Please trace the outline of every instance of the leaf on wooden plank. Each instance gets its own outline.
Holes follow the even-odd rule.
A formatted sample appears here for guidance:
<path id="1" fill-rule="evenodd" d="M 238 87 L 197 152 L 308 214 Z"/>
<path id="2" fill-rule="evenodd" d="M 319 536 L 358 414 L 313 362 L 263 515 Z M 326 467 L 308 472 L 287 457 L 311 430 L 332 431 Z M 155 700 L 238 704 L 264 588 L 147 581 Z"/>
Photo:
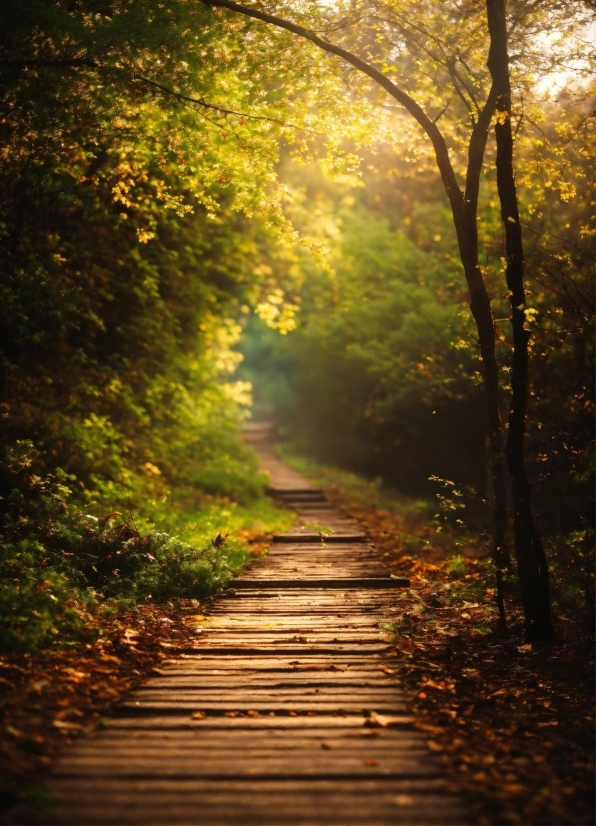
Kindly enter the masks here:
<path id="1" fill-rule="evenodd" d="M 80 724 L 58 719 L 53 719 L 52 725 L 56 728 L 63 730 L 79 731 L 85 728 Z"/>
<path id="2" fill-rule="evenodd" d="M 414 723 L 414 718 L 403 716 L 391 716 L 379 714 L 374 711 L 370 711 L 364 724 L 366 726 L 376 726 L 385 727 L 403 725 L 408 725 Z"/>
<path id="3" fill-rule="evenodd" d="M 368 767 L 373 767 L 378 765 L 378 761 L 374 759 L 364 759 L 363 764 Z"/>
<path id="4" fill-rule="evenodd" d="M 414 804 L 414 800 L 412 796 L 405 794 L 400 794 L 392 797 L 392 802 L 396 805 L 402 807 L 412 806 Z"/>
<path id="5" fill-rule="evenodd" d="M 206 712 L 202 711 L 198 711 L 194 712 L 190 715 L 192 719 L 197 720 L 202 720 L 206 718 L 207 717 Z"/>
<path id="6" fill-rule="evenodd" d="M 435 741 L 430 739 L 427 743 L 428 749 L 434 752 L 442 752 L 443 750 L 443 746 Z"/>

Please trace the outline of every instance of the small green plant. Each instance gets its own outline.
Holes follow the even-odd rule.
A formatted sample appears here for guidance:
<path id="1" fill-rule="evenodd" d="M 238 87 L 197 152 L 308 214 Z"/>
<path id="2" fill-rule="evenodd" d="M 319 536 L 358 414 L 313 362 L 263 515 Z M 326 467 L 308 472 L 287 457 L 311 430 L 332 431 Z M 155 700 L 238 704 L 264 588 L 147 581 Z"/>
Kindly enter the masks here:
<path id="1" fill-rule="evenodd" d="M 459 555 L 455 555 L 450 559 L 446 569 L 449 574 L 456 577 L 462 577 L 466 572 L 466 564 L 463 558 Z"/>

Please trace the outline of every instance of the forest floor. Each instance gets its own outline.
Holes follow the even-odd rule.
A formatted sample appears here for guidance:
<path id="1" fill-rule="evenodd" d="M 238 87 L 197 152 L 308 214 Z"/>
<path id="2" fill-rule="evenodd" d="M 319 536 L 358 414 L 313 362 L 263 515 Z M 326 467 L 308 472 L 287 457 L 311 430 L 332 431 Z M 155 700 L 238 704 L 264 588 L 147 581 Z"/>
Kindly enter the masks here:
<path id="1" fill-rule="evenodd" d="M 411 588 L 400 595 L 403 612 L 398 622 L 387 629 L 395 642 L 400 671 L 419 728 L 429 733 L 428 748 L 442 756 L 450 789 L 467 794 L 474 801 L 479 824 L 594 824 L 594 636 L 584 617 L 557 611 L 555 642 L 531 645 L 525 641 L 520 608 L 508 601 L 509 632 L 505 637 L 494 634 L 496 607 L 488 573 L 475 545 L 453 544 L 453 536 L 443 535 L 438 542 L 437 529 L 414 508 L 384 508 L 373 503 L 357 489 L 331 483 L 324 487 L 330 501 L 361 522 L 393 573 L 410 576 Z"/>
<path id="2" fill-rule="evenodd" d="M 386 508 L 348 485 L 339 484 L 323 479 L 329 500 L 362 523 L 393 572 L 410 576 L 411 587 L 398 596 L 404 611 L 398 621 L 384 628 L 395 643 L 396 661 L 419 728 L 428 733 L 428 748 L 442 757 L 449 787 L 473 799 L 479 824 L 592 824 L 594 820 L 594 718 L 593 635 L 577 617 L 557 612 L 557 639 L 549 645 L 526 644 L 519 610 L 508 604 L 510 631 L 506 638 L 493 634 L 495 607 L 486 571 L 473 546 L 454 546 L 445 534 L 437 541 L 437 532 L 419 508 Z M 34 656 L 0 657 L 0 703 L 2 708 L 0 765 L 2 809 L 25 797 L 33 802 L 43 797 L 42 777 L 57 755 L 69 743 L 98 726 L 120 701 L 178 646 L 193 638 L 198 603 L 192 599 L 140 606 L 104 624 L 97 640 L 65 648 L 53 648 Z M 255 538 L 255 553 L 264 553 L 266 537 Z"/>

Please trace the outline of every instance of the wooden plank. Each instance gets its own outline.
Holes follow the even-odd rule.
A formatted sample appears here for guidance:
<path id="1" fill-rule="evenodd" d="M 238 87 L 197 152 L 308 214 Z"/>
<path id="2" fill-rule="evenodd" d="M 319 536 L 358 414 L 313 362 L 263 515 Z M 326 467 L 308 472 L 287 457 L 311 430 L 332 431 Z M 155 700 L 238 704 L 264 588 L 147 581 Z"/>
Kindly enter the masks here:
<path id="1" fill-rule="evenodd" d="M 158 688 L 192 688 L 198 686 L 197 690 L 208 690 L 239 689 L 250 690 L 269 687 L 273 692 L 293 688 L 304 690 L 325 689 L 337 691 L 344 690 L 388 687 L 394 692 L 399 691 L 394 681 L 386 677 L 367 674 L 362 672 L 353 676 L 347 675 L 338 675 L 336 680 L 329 676 L 318 679 L 312 679 L 312 672 L 293 675 L 285 675 L 274 676 L 265 674 L 247 675 L 243 672 L 221 675 L 204 674 L 199 672 L 182 671 L 172 675 L 150 678 L 138 690 Z"/>
<path id="2" fill-rule="evenodd" d="M 386 705 L 396 703 L 397 697 L 393 686 L 380 687 L 376 688 L 368 687 L 356 690 L 348 686 L 312 688 L 301 686 L 286 686 L 277 690 L 253 687 L 248 690 L 243 688 L 222 690 L 205 687 L 183 687 L 168 686 L 164 687 L 142 687 L 130 696 L 134 699 L 139 699 L 145 702 L 153 700 L 165 700 L 169 702 L 188 701 L 208 704 L 212 707 L 223 708 L 250 708 L 269 703 L 279 704 L 293 708 L 292 704 L 297 701 L 302 705 L 323 702 L 331 702 L 335 697 L 340 708 L 347 704 L 361 709 L 375 707 L 375 703 L 382 702 Z"/>
<path id="3" fill-rule="evenodd" d="M 325 535 L 324 542 L 319 533 L 305 533 L 292 533 L 278 534 L 273 537 L 273 543 L 280 543 L 307 544 L 313 543 L 326 545 L 340 543 L 348 544 L 353 543 L 365 543 L 371 540 L 364 534 L 349 533 Z"/>
<path id="4" fill-rule="evenodd" d="M 368 730 L 366 725 L 367 717 L 360 709 L 357 713 L 340 713 L 336 711 L 331 713 L 321 713 L 310 716 L 289 716 L 285 713 L 278 715 L 272 712 L 257 717 L 249 716 L 228 717 L 220 715 L 209 715 L 201 719 L 194 718 L 190 715 L 139 715 L 114 717 L 109 722 L 109 729 L 122 729 L 128 731 L 135 731 L 148 729 L 156 731 L 167 730 L 191 729 L 227 731 L 228 730 L 241 731 L 246 729 L 252 732 L 263 730 L 279 730 L 292 736 L 301 735 L 306 731 L 315 730 L 345 730 L 361 732 Z M 412 718 L 404 713 L 395 715 L 396 719 L 401 719 L 403 725 L 408 725 Z M 390 729 L 383 729 L 379 736 L 385 736 Z"/>
<path id="5" fill-rule="evenodd" d="M 377 697 L 369 701 L 356 699 L 352 702 L 335 700 L 331 698 L 326 702 L 314 699 L 310 703 L 304 700 L 290 699 L 270 700 L 266 702 L 249 701 L 232 704 L 228 702 L 209 701 L 199 698 L 182 696 L 177 698 L 168 699 L 132 699 L 122 704 L 121 708 L 128 712 L 194 713 L 198 711 L 226 713 L 230 712 L 245 713 L 249 711 L 285 713 L 331 713 L 335 712 L 360 713 L 370 709 L 383 714 L 405 714 L 407 710 L 404 704 L 393 698 L 383 703 Z"/>
<path id="6" fill-rule="evenodd" d="M 75 781 L 67 778 L 56 778 L 54 785 L 57 800 L 42 821 L 37 812 L 21 807 L 22 819 L 12 822 L 31 823 L 66 824 L 143 824 L 159 826 L 166 824 L 203 824 L 210 826 L 261 824 L 267 826 L 286 824 L 332 826 L 359 824 L 367 826 L 401 826 L 448 826 L 473 823 L 456 798 L 445 793 L 438 780 L 431 778 L 420 779 L 364 778 L 355 787 L 353 781 L 303 780 L 184 780 L 79 778 Z"/>
<path id="7" fill-rule="evenodd" d="M 111 728 L 99 731 L 90 739 L 79 741 L 76 747 L 76 754 L 89 749 L 94 753 L 97 741 L 109 748 L 113 746 L 123 747 L 134 746 L 145 743 L 150 747 L 156 747 L 161 743 L 175 743 L 179 745 L 200 743 L 202 747 L 213 742 L 216 748 L 230 749 L 236 744 L 260 747 L 264 744 L 268 747 L 282 749 L 317 747 L 324 743 L 334 748 L 351 748 L 354 743 L 359 744 L 374 740 L 374 747 L 388 750 L 403 749 L 405 744 L 413 743 L 418 746 L 426 743 L 427 735 L 411 727 L 402 726 L 383 729 L 373 729 L 361 724 L 357 727 L 345 725 L 332 727 L 299 728 L 288 737 L 288 728 L 280 717 L 275 719 L 276 726 L 244 728 L 240 731 L 222 727 L 221 723 L 237 718 L 206 717 L 195 728 L 169 728 L 160 730 L 149 728 L 138 728 L 133 731 L 121 728 Z M 329 718 L 334 722 L 338 718 Z"/>
<path id="8" fill-rule="evenodd" d="M 188 646 L 177 649 L 184 654 L 201 653 L 207 650 L 216 650 L 226 655 L 243 655 L 250 657 L 274 652 L 287 655 L 304 656 L 310 653 L 315 655 L 352 654 L 361 654 L 367 650 L 373 653 L 389 652 L 393 650 L 392 646 L 379 644 L 379 645 L 372 644 L 357 646 L 342 643 L 313 645 L 307 643 L 291 645 L 287 644 L 281 645 L 272 643 L 268 646 L 264 644 L 259 646 L 250 644 L 230 646 L 224 644 L 216 645 L 212 642 L 209 648 L 198 646 L 194 647 Z"/>
<path id="9" fill-rule="evenodd" d="M 352 578 L 333 579 L 329 578 L 304 577 L 299 579 L 282 579 L 259 577 L 253 578 L 249 575 L 234 579 L 230 587 L 235 590 L 246 588 L 273 588 L 277 590 L 300 588 L 343 589 L 351 588 L 356 589 L 381 589 L 409 587 L 410 582 L 408 578 L 394 576 L 390 577 L 360 578 L 356 577 Z"/>
<path id="10" fill-rule="evenodd" d="M 229 616 L 225 614 L 217 616 L 213 615 L 207 615 L 208 624 L 204 625 L 207 629 L 233 627 L 276 627 L 310 629 L 324 629 L 332 627 L 361 628 L 379 628 L 378 618 L 367 615 L 360 617 L 346 617 L 337 613 L 322 617 L 315 614 L 311 614 L 305 610 L 304 614 L 286 615 L 276 619 L 263 617 L 261 612 L 255 612 L 243 611 L 240 616 Z"/>
<path id="11" fill-rule="evenodd" d="M 340 626 L 333 628 L 322 629 L 292 628 L 267 629 L 261 628 L 216 628 L 202 632 L 201 640 L 217 645 L 221 644 L 232 645 L 243 643 L 260 645 L 267 644 L 286 644 L 295 642 L 317 644 L 326 644 L 336 642 L 356 644 L 365 644 L 376 643 L 384 639 L 383 632 L 375 628 L 369 630 L 361 629 L 345 629 Z"/>

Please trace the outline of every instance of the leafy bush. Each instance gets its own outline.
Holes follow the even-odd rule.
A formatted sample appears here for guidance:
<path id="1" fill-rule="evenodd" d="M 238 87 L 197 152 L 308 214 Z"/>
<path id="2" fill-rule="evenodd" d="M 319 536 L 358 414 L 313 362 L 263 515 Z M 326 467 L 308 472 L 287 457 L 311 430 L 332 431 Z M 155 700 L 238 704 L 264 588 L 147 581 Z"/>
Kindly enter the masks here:
<path id="1" fill-rule="evenodd" d="M 167 533 L 153 530 L 141 535 L 132 516 L 114 512 L 99 518 L 84 512 L 72 501 L 67 475 L 58 468 L 56 474 L 40 477 L 30 471 L 36 453 L 30 443 L 20 443 L 2 469 L 5 482 L 11 479 L 15 485 L 2 502 L 2 521 L 0 525 L 0 634 L 4 650 L 30 651 L 58 637 L 85 631 L 88 612 L 100 610 L 100 605 L 128 603 L 151 597 L 200 597 L 226 583 L 233 572 L 222 534 L 199 549 Z"/>

